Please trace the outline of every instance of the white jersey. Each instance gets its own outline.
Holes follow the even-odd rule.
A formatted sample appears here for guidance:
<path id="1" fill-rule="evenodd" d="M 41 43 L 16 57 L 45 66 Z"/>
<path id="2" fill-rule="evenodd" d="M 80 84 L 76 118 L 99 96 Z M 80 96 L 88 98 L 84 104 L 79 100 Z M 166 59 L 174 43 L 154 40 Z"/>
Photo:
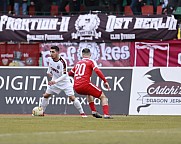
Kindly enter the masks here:
<path id="1" fill-rule="evenodd" d="M 62 90 L 63 89 L 67 88 L 68 87 L 73 87 L 73 86 L 70 81 L 70 79 L 67 72 L 67 63 L 61 56 L 60 59 L 58 61 L 54 61 L 51 57 L 51 59 L 49 59 L 49 66 L 47 72 L 47 73 L 51 73 L 52 75 L 52 80 L 54 80 L 54 81 L 63 76 L 64 75 L 65 77 L 63 79 L 52 86 L 48 86 L 51 87 L 56 87 Z"/>

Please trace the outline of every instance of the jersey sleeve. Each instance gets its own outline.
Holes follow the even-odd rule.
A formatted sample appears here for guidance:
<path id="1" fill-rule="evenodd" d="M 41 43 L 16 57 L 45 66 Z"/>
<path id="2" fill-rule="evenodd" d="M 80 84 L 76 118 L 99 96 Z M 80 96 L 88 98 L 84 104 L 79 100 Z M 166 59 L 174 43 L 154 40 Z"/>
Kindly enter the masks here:
<path id="1" fill-rule="evenodd" d="M 68 75 L 74 77 L 75 69 L 75 67 L 73 67 L 68 73 Z"/>
<path id="2" fill-rule="evenodd" d="M 56 83 L 63 80 L 67 77 L 67 63 L 65 59 L 61 58 L 60 59 L 61 63 L 62 61 L 63 67 L 62 76 L 56 79 L 55 81 Z"/>
<path id="3" fill-rule="evenodd" d="M 91 65 L 93 69 L 93 70 L 98 67 L 97 63 L 95 62 L 97 61 L 91 60 L 92 64 Z"/>
<path id="4" fill-rule="evenodd" d="M 99 69 L 97 64 L 95 60 L 91 60 L 92 64 L 91 64 L 93 69 L 96 73 L 104 82 L 105 83 L 108 81 L 106 80 L 104 75 L 100 69 Z"/>
<path id="5" fill-rule="evenodd" d="M 50 60 L 48 58 L 48 62 L 49 64 L 48 65 L 47 74 L 50 74 L 51 72 L 50 64 Z"/>
<path id="6" fill-rule="evenodd" d="M 49 66 L 48 65 L 47 74 L 50 74 L 51 72 L 51 70 Z"/>
<path id="7" fill-rule="evenodd" d="M 66 74 L 67 72 L 67 64 L 66 60 L 61 57 L 60 60 L 62 62 L 63 66 L 63 72 L 61 73 Z"/>
<path id="8" fill-rule="evenodd" d="M 67 75 L 68 74 L 63 74 L 62 76 L 55 80 L 56 83 L 65 79 Z"/>
<path id="9" fill-rule="evenodd" d="M 102 72 L 97 66 L 94 70 L 99 77 L 104 81 L 105 84 L 107 81 L 105 78 L 105 77 Z"/>

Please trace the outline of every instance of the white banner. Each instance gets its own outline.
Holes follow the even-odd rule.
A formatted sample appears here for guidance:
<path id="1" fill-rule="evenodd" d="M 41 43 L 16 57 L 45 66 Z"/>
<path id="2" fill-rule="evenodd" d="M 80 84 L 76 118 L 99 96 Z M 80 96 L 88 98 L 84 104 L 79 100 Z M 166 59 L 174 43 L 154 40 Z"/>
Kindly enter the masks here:
<path id="1" fill-rule="evenodd" d="M 181 78 L 180 76 L 181 70 L 179 67 L 161 68 L 135 67 L 134 69 L 133 67 L 132 83 L 130 100 L 129 109 L 129 115 L 181 115 L 181 82 Z"/>

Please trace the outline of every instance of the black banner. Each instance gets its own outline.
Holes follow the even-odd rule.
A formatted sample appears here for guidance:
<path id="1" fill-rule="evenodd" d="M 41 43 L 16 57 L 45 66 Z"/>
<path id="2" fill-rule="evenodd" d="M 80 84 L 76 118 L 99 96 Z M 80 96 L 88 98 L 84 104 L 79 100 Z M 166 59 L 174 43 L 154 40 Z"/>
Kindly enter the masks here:
<path id="1" fill-rule="evenodd" d="M 53 41 L 62 42 L 77 42 L 84 41 L 105 42 L 120 41 L 143 40 L 167 40 L 176 38 L 177 34 L 177 20 L 172 16 L 165 15 L 139 16 L 120 16 L 100 14 L 82 14 L 84 15 L 64 16 L 55 16 L 57 17 L 49 16 L 23 16 L 19 17 L 7 15 L 0 15 L 0 41 L 9 41 L 32 42 L 49 42 Z"/>

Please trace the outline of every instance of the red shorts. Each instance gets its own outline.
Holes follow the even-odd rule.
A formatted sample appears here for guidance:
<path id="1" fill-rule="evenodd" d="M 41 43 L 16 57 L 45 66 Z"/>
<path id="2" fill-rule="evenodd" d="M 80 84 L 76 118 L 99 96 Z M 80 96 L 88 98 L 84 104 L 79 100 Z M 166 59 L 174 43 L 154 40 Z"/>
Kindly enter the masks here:
<path id="1" fill-rule="evenodd" d="M 101 96 L 102 92 L 102 90 L 95 85 L 91 83 L 90 83 L 86 85 L 74 85 L 74 89 L 78 94 L 83 95 L 91 95 L 97 98 L 99 98 Z"/>

